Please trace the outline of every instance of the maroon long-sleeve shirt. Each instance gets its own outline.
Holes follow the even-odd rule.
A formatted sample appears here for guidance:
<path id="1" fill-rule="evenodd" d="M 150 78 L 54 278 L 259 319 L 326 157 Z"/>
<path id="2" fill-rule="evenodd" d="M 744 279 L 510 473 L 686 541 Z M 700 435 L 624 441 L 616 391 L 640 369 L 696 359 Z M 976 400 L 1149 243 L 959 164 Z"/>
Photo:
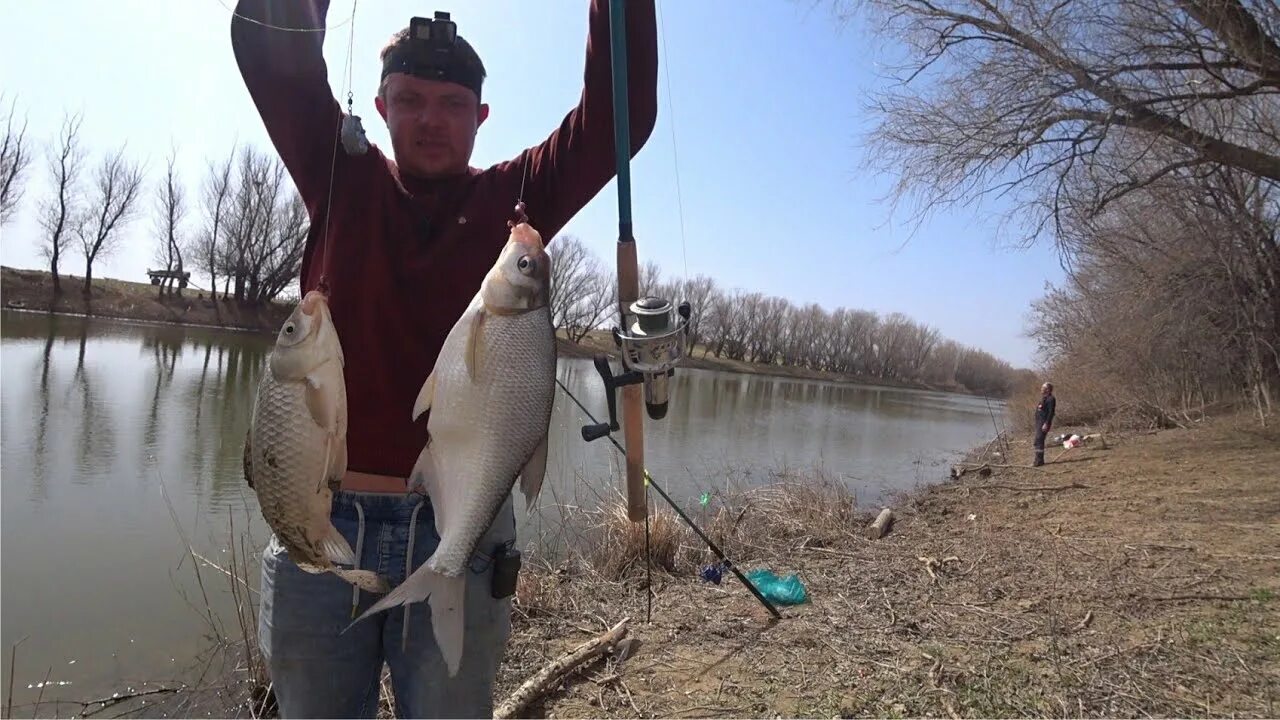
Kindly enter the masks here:
<path id="1" fill-rule="evenodd" d="M 426 415 L 411 422 L 413 404 L 451 327 L 470 301 L 509 235 L 508 223 L 526 171 L 523 194 L 530 222 L 548 241 L 614 177 L 615 169 L 608 1 L 591 0 L 583 95 L 548 138 L 507 161 L 445 180 L 430 181 L 400 173 L 394 161 L 372 145 L 366 154 L 352 157 L 338 148 L 329 219 L 328 280 L 333 318 L 344 348 L 349 417 L 348 470 L 407 478 L 427 438 Z M 300 276 L 303 291 L 316 287 L 321 273 L 320 255 L 335 139 L 342 111 L 330 88 L 322 52 L 323 32 L 285 32 L 233 17 L 230 36 L 239 69 L 273 143 L 298 188 L 312 220 Z M 629 0 L 626 5 L 630 127 L 633 157 L 651 134 L 657 114 L 657 51 L 653 0 Z M 239 0 L 238 14 L 283 27 L 322 27 L 329 0 Z"/>

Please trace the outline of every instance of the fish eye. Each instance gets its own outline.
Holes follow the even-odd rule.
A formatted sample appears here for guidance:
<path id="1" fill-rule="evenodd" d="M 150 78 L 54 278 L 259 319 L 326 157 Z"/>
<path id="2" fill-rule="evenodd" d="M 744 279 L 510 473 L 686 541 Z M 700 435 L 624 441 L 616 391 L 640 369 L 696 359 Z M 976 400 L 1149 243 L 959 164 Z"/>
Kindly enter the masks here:
<path id="1" fill-rule="evenodd" d="M 534 261 L 527 256 L 522 256 L 517 263 L 518 268 L 523 272 L 527 273 L 534 265 Z"/>
<path id="2" fill-rule="evenodd" d="M 284 331 L 286 335 L 292 335 L 295 331 L 295 325 L 291 322 L 284 327 Z"/>

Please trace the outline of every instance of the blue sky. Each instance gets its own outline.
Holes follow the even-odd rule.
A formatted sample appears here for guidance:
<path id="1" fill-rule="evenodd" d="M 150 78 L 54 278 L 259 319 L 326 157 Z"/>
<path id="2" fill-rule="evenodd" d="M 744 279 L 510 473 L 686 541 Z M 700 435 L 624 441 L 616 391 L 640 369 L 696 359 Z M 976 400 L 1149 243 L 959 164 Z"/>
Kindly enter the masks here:
<path id="1" fill-rule="evenodd" d="M 660 118 L 652 139 L 632 165 L 634 222 L 641 262 L 653 260 L 673 274 L 709 274 L 723 286 L 757 290 L 805 303 L 902 313 L 1021 366 L 1032 364 L 1034 345 L 1025 335 L 1029 304 L 1062 275 L 1048 244 L 1023 251 L 1001 248 L 994 241 L 998 220 L 992 208 L 934 216 L 908 239 L 911 224 L 881 200 L 895 178 L 861 171 L 865 136 L 875 120 L 864 111 L 869 92 L 883 83 L 886 45 L 856 24 L 840 24 L 826 3 L 713 0 L 661 0 Z M 55 142 L 63 110 L 83 109 L 82 138 L 93 162 L 121 142 L 146 163 L 152 184 L 161 177 L 171 142 L 179 145 L 178 168 L 194 199 L 207 161 L 222 158 L 236 141 L 271 147 L 235 66 L 229 43 L 230 0 L 66 0 L 43 2 L 4 0 L 0 4 L 0 89 L 29 119 L 28 137 L 41 143 Z M 479 135 L 472 164 L 485 167 L 542 140 L 576 102 L 581 86 L 589 3 L 584 0 L 425 2 L 421 0 L 363 0 L 354 19 L 353 77 L 356 106 L 373 141 L 387 149 L 390 142 L 373 106 L 380 46 L 412 16 L 447 9 L 486 62 L 491 115 Z M 35 162 L 17 222 L 0 229 L 0 262 L 11 267 L 42 267 L 34 212 L 49 183 L 42 156 Z M 141 280 L 155 250 L 150 215 L 154 184 L 147 185 L 146 208 L 117 252 L 94 268 L 96 275 Z M 564 229 L 580 237 L 612 267 L 616 229 L 616 188 L 612 183 Z M 333 88 L 343 99 L 350 24 L 330 31 L 324 44 Z M 352 0 L 332 0 L 330 26 L 350 18 Z M 68 271 L 83 274 L 83 259 L 74 253 Z"/>

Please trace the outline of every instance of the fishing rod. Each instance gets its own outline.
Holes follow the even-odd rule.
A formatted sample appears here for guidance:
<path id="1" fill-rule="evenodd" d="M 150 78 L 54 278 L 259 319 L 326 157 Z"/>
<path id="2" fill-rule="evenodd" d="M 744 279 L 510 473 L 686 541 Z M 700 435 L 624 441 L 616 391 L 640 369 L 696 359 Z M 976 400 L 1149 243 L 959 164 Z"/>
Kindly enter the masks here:
<path id="1" fill-rule="evenodd" d="M 760 593 L 753 583 L 748 580 L 719 547 L 679 506 L 661 487 L 647 470 L 641 470 L 647 485 L 657 491 L 660 496 L 697 535 L 705 542 L 714 555 L 718 557 L 723 565 L 735 575 L 776 619 L 781 619 L 781 615 L 774 605 Z M 556 382 L 562 390 L 583 412 L 594 423 L 598 422 L 590 410 L 557 378 Z M 614 447 L 625 457 L 629 457 L 627 449 L 610 434 L 606 434 L 601 437 L 607 437 Z M 587 437 L 591 424 L 582 428 L 583 439 L 596 439 Z M 597 367 L 602 362 L 607 365 L 607 359 L 596 358 Z M 599 423 L 607 427 L 608 423 Z"/>
<path id="2" fill-rule="evenodd" d="M 673 319 L 671 300 L 653 295 L 639 297 L 637 254 L 631 215 L 630 141 L 625 0 L 609 0 L 610 41 L 619 222 L 617 256 L 619 324 L 611 332 L 619 352 L 622 372 L 614 375 L 606 355 L 595 356 L 594 365 L 605 387 L 609 414 L 608 422 L 601 422 L 557 379 L 559 386 L 593 423 L 580 428 L 584 441 L 591 442 L 606 436 L 625 459 L 628 515 L 631 522 L 645 521 L 647 569 L 651 572 L 647 494 L 646 488 L 651 486 L 736 577 L 747 587 L 776 620 L 782 617 L 774 605 L 748 580 L 706 534 L 654 480 L 644 467 L 644 422 L 640 407 L 642 398 L 647 415 L 654 421 L 665 417 L 669 401 L 669 380 L 688 351 L 691 305 L 685 300 L 675 309 L 679 319 Z M 625 448 L 611 433 L 619 430 L 616 393 L 621 388 Z M 646 593 L 651 605 L 652 591 Z"/>

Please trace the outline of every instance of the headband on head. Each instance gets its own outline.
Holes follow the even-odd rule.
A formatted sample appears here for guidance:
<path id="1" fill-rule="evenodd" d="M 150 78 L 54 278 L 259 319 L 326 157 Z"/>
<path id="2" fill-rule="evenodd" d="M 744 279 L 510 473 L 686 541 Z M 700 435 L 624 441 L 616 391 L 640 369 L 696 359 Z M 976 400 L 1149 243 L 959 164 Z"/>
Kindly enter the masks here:
<path id="1" fill-rule="evenodd" d="M 388 54 L 383 64 L 381 79 L 385 79 L 390 73 L 402 73 L 424 79 L 451 82 L 471 89 L 480 99 L 483 80 L 482 72 L 479 67 L 466 61 L 456 30 L 456 24 L 451 20 L 448 12 L 436 11 L 433 19 L 418 17 L 411 18 L 408 40 L 392 49 Z"/>

